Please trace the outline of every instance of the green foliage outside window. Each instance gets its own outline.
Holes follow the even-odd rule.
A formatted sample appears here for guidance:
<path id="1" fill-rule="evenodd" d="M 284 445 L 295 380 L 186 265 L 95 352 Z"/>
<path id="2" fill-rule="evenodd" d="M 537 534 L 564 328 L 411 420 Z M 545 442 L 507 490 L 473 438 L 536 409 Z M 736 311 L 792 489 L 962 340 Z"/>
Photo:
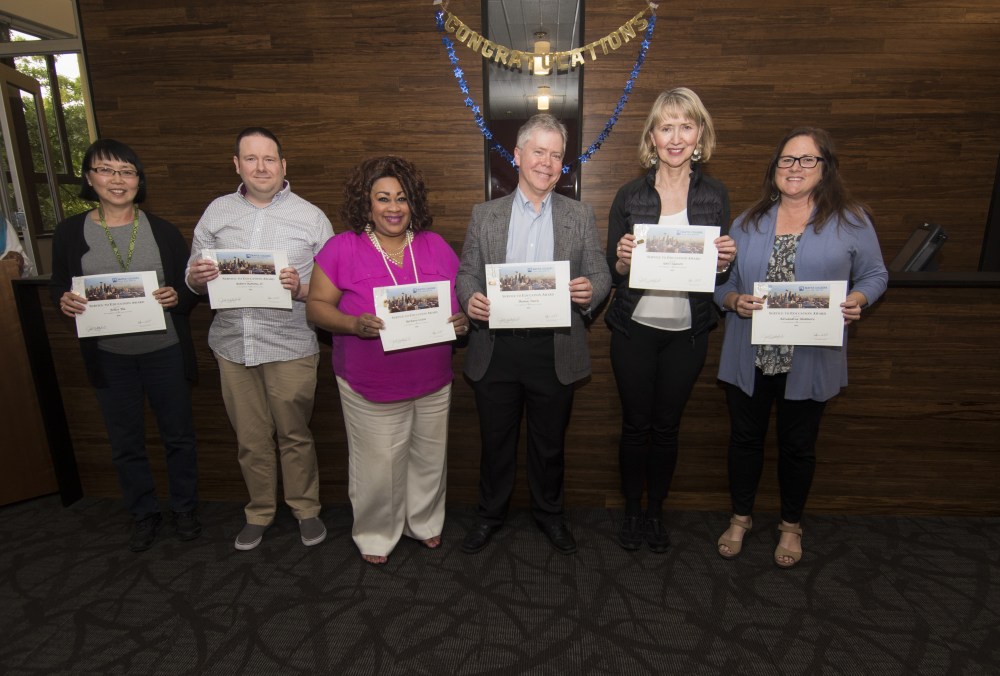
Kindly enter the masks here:
<path id="1" fill-rule="evenodd" d="M 87 123 L 86 106 L 82 93 L 81 77 L 68 77 L 57 70 L 59 96 L 65 121 L 66 139 L 71 166 L 65 166 L 59 136 L 47 65 L 44 56 L 16 57 L 16 67 L 19 72 L 38 81 L 42 88 L 46 126 L 49 137 L 49 144 L 57 174 L 59 200 L 65 217 L 91 209 L 93 204 L 79 197 L 81 163 L 85 152 L 91 141 Z M 39 197 L 43 220 L 48 229 L 55 225 L 54 210 L 44 180 L 44 164 L 39 136 L 34 98 L 25 95 L 22 99 L 36 176 L 42 182 L 38 186 Z"/>

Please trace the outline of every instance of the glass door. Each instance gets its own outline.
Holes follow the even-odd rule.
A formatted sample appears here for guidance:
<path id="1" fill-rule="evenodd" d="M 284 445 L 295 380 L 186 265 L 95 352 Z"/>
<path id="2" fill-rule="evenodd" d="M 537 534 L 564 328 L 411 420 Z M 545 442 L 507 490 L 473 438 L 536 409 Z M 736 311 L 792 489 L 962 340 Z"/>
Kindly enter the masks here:
<path id="1" fill-rule="evenodd" d="M 0 172 L 3 178 L 0 202 L 5 218 L 21 232 L 25 251 L 35 263 L 38 274 L 46 273 L 43 260 L 37 254 L 37 237 L 40 232 L 52 230 L 57 223 L 63 219 L 63 211 L 58 195 L 58 185 L 44 112 L 44 103 L 39 82 L 0 63 L 0 98 L 2 105 L 0 124 L 2 128 L 3 146 L 0 150 Z"/>

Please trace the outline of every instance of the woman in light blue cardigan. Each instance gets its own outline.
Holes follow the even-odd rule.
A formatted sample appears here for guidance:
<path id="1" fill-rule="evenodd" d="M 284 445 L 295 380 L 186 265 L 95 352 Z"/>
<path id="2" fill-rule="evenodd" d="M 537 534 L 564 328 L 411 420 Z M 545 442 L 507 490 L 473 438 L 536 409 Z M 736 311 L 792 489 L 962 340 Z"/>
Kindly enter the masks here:
<path id="1" fill-rule="evenodd" d="M 717 288 L 713 298 L 727 314 L 719 374 L 726 387 L 731 423 L 728 467 L 733 513 L 728 530 L 718 540 L 718 552 L 726 559 L 734 558 L 741 552 L 743 537 L 752 527 L 751 515 L 763 466 L 763 449 L 772 404 L 777 407 L 781 520 L 774 562 L 781 568 L 796 566 L 802 555 L 800 522 L 815 470 L 815 444 L 825 403 L 847 385 L 846 325 L 859 319 L 863 308 L 877 300 L 886 288 L 888 278 L 868 208 L 851 198 L 843 183 L 830 135 L 819 128 L 795 128 L 777 145 L 767 168 L 761 199 L 736 220 L 730 232 L 740 252 L 729 279 Z M 764 299 L 753 295 L 754 282 L 822 281 L 847 280 L 849 293 L 841 306 L 845 327 L 843 347 L 751 345 L 752 312 L 762 308 Z"/>

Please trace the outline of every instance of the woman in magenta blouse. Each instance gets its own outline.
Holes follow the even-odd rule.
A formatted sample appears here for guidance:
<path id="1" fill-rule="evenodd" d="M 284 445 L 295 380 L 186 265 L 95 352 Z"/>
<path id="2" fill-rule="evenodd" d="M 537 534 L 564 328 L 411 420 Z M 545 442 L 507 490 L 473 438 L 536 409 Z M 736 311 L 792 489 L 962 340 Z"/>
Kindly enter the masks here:
<path id="1" fill-rule="evenodd" d="M 333 333 L 333 367 L 339 388 L 349 447 L 349 494 L 354 514 L 353 537 L 366 562 L 383 565 L 403 534 L 433 549 L 440 546 L 444 519 L 447 434 L 453 372 L 451 367 L 452 343 L 447 342 L 386 352 L 379 335 L 385 323 L 375 315 L 375 288 L 443 281 L 449 282 L 450 321 L 459 337 L 468 332 L 468 318 L 462 313 L 453 286 L 460 261 L 450 246 L 437 234 L 429 231 L 433 219 L 427 208 L 426 189 L 418 169 L 404 159 L 390 156 L 369 159 L 356 166 L 346 185 L 341 217 L 350 230 L 331 238 L 316 257 L 307 304 L 308 321 Z"/>

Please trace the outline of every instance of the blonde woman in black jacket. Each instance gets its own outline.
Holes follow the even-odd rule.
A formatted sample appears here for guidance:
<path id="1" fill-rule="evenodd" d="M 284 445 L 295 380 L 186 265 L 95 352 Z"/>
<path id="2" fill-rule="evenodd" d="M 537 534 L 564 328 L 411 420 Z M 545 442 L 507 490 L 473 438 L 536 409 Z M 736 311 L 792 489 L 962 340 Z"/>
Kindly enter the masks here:
<path id="1" fill-rule="evenodd" d="M 634 289 L 629 285 L 632 251 L 635 246 L 634 225 L 639 224 L 720 226 L 722 235 L 713 242 L 718 250 L 716 283 L 723 281 L 736 254 L 735 244 L 727 234 L 731 215 L 725 185 L 704 175 L 699 167 L 711 157 L 716 138 L 711 118 L 698 96 L 687 88 L 677 88 L 660 94 L 648 115 L 639 148 L 639 163 L 649 171 L 643 176 L 628 183 L 618 191 L 609 215 L 607 257 L 616 291 L 605 318 L 612 331 L 611 360 L 621 400 L 623 420 L 619 451 L 625 512 L 618 536 L 619 544 L 628 551 L 640 548 L 644 540 L 653 552 L 665 552 L 671 543 L 661 516 L 678 456 L 678 434 L 681 415 L 707 356 L 707 332 L 715 326 L 719 317 L 710 294 Z M 641 507 L 644 489 L 647 494 L 645 513 Z"/>

